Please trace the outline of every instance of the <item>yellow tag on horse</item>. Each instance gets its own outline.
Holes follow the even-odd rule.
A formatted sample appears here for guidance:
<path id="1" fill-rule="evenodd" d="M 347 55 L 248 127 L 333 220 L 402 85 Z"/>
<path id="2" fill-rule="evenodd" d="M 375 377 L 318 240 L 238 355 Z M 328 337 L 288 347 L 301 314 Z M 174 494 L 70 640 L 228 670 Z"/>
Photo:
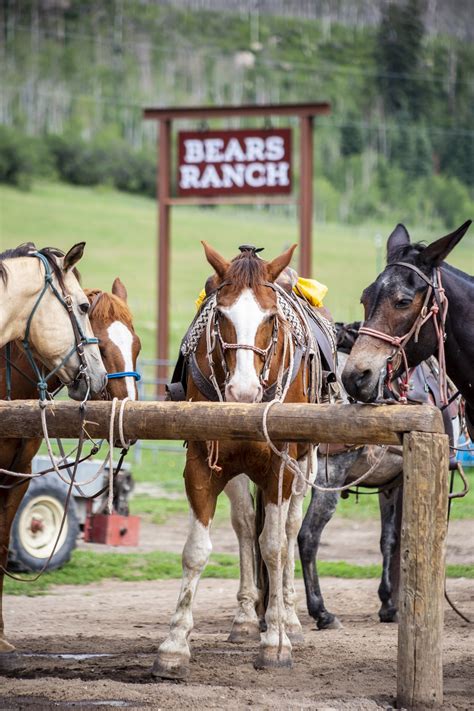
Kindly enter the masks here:
<path id="1" fill-rule="evenodd" d="M 196 301 L 195 300 L 196 310 L 199 310 L 206 296 L 205 289 L 202 289 Z"/>
<path id="2" fill-rule="evenodd" d="M 314 307 L 323 307 L 323 300 L 328 291 L 328 287 L 314 279 L 299 277 L 297 282 L 293 289 L 296 294 L 301 296 L 307 300 Z"/>
<path id="3" fill-rule="evenodd" d="M 327 293 L 328 287 L 314 279 L 305 278 L 299 277 L 293 289 L 296 294 L 303 297 L 314 307 L 323 307 L 323 300 Z M 196 306 L 196 309 L 199 310 L 206 296 L 205 290 L 203 288 L 195 302 Z"/>

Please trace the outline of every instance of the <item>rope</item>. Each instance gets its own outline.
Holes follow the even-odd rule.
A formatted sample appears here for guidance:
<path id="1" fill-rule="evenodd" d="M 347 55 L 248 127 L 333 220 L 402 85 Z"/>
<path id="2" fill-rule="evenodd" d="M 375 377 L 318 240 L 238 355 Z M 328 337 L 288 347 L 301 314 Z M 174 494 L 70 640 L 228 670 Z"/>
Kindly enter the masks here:
<path id="1" fill-rule="evenodd" d="M 18 582 L 23 582 L 32 583 L 37 581 L 45 571 L 50 563 L 56 551 L 64 527 L 68 512 L 79 461 L 82 450 L 84 435 L 82 425 L 85 418 L 85 408 L 81 408 L 81 427 L 76 459 L 74 465 L 73 471 L 64 506 L 64 510 L 58 534 L 52 550 L 48 558 L 45 562 L 40 571 L 32 578 L 22 578 L 11 573 L 1 564 L 0 571 L 8 577 Z M 45 402 L 40 400 L 40 407 L 42 402 Z M 45 410 L 44 405 L 41 410 Z"/>

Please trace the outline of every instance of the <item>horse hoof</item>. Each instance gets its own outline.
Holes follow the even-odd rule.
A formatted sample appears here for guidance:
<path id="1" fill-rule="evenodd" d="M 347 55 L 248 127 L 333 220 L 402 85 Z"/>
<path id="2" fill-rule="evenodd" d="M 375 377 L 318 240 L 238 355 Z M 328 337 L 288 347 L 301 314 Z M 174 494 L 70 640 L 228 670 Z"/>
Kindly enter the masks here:
<path id="1" fill-rule="evenodd" d="M 7 653 L 15 651 L 15 646 L 10 643 L 5 639 L 4 638 L 0 638 L 0 653 Z"/>
<path id="2" fill-rule="evenodd" d="M 184 680 L 187 676 L 189 672 L 189 659 L 183 655 L 184 656 L 170 655 L 160 652 L 159 653 L 153 665 L 151 674 L 155 679 Z"/>
<path id="3" fill-rule="evenodd" d="M 231 643 L 245 643 L 253 641 L 260 641 L 260 627 L 257 620 L 253 623 L 249 622 L 245 623 L 234 623 L 228 638 L 227 641 Z"/>
<path id="4" fill-rule="evenodd" d="M 317 622 L 317 629 L 321 631 L 328 630 L 335 630 L 342 629 L 343 625 L 336 616 L 332 615 L 328 618 L 319 619 Z"/>
<path id="5" fill-rule="evenodd" d="M 301 628 L 295 626 L 294 628 L 288 627 L 285 628 L 286 633 L 293 647 L 295 645 L 304 644 L 304 636 Z"/>
<path id="6" fill-rule="evenodd" d="M 276 668 L 292 668 L 292 663 L 291 650 L 287 648 L 283 648 L 279 655 L 278 651 L 278 647 L 266 647 L 261 649 L 257 658 L 254 663 L 254 668 L 257 670 Z"/>
<path id="7" fill-rule="evenodd" d="M 392 608 L 392 609 L 381 611 L 379 613 L 379 618 L 381 623 L 398 623 L 399 619 L 397 610 Z"/>

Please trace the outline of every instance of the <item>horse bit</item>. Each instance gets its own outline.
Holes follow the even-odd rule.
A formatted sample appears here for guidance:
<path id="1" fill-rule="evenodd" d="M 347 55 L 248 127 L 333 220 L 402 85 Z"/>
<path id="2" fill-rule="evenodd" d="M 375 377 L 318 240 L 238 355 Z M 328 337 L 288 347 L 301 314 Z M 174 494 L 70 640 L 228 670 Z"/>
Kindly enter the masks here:
<path id="1" fill-rule="evenodd" d="M 428 287 L 422 308 L 408 332 L 402 336 L 393 336 L 384 332 L 365 326 L 360 327 L 359 334 L 367 335 L 385 341 L 394 346 L 394 350 L 386 361 L 386 365 L 381 372 L 380 383 L 381 387 L 385 379 L 389 390 L 393 393 L 390 383 L 394 371 L 393 360 L 396 355 L 400 353 L 405 369 L 405 377 L 400 379 L 400 401 L 406 404 L 408 392 L 410 376 L 405 348 L 408 342 L 414 337 L 414 343 L 418 342 L 420 330 L 432 317 L 438 344 L 439 377 L 441 400 L 445 405 L 448 401 L 446 365 L 445 360 L 444 344 L 446 336 L 445 325 L 448 307 L 448 300 L 442 285 L 440 268 L 434 268 L 431 281 L 417 266 L 401 261 L 388 264 L 386 268 L 394 266 L 400 266 L 405 267 L 413 271 L 427 283 Z M 431 299 L 433 300 L 429 309 L 428 306 Z"/>

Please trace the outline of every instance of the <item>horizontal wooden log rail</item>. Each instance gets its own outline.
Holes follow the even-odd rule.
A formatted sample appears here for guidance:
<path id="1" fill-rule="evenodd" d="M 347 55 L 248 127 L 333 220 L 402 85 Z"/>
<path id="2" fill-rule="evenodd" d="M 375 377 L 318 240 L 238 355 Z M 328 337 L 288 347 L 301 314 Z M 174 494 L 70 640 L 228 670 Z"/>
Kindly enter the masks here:
<path id="1" fill-rule="evenodd" d="M 442 416 L 437 408 L 426 406 L 395 405 L 391 406 L 347 405 L 275 404 L 268 415 L 268 433 L 274 441 L 299 441 L 365 444 L 402 444 L 403 434 L 412 431 L 431 433 L 443 433 Z M 243 440 L 264 441 L 262 421 L 265 404 L 146 402 L 127 402 L 124 413 L 124 433 L 126 439 L 218 440 Z M 39 405 L 37 401 L 0 401 L 0 438 L 42 436 Z M 57 402 L 47 408 L 48 435 L 55 437 L 78 437 L 80 428 L 80 411 L 77 402 Z M 112 403 L 108 401 L 92 401 L 87 403 L 86 419 L 88 432 L 93 438 L 108 438 Z M 117 407 L 115 432 L 118 432 L 118 411 Z"/>

